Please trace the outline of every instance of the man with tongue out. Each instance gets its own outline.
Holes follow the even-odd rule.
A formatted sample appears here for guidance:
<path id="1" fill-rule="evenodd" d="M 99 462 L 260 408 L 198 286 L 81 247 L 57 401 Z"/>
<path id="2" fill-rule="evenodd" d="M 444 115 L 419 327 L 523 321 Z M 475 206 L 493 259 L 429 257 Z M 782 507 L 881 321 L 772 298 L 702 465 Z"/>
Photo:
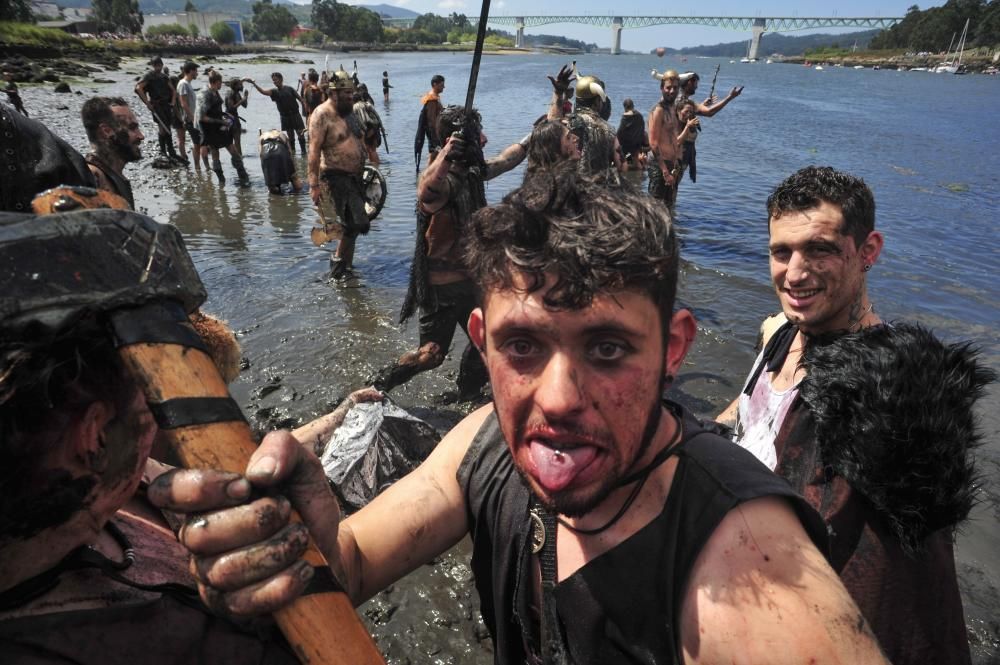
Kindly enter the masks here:
<path id="1" fill-rule="evenodd" d="M 682 407 L 661 397 L 680 367 L 697 328 L 689 311 L 673 309 L 679 259 L 674 231 L 663 205 L 626 185 L 608 188 L 564 165 L 537 174 L 498 205 L 477 212 L 470 224 L 466 258 L 482 298 L 469 319 L 469 332 L 489 371 L 495 401 L 459 422 L 420 467 L 343 521 L 322 469 L 312 453 L 284 432 L 268 434 L 243 476 L 179 471 L 154 483 L 148 494 L 159 505 L 184 512 L 217 511 L 182 530 L 182 539 L 197 555 L 194 563 L 206 600 L 219 610 L 250 615 L 284 606 L 303 591 L 312 569 L 302 564 L 297 525 L 281 531 L 288 508 L 273 490 L 279 488 L 296 507 L 348 594 L 358 604 L 470 535 L 483 619 L 493 638 L 495 663 L 698 663 L 702 662 L 885 663 L 866 625 L 824 557 L 825 532 L 817 515 L 782 481 L 735 444 L 707 432 Z M 251 486 L 268 491 L 249 504 Z"/>

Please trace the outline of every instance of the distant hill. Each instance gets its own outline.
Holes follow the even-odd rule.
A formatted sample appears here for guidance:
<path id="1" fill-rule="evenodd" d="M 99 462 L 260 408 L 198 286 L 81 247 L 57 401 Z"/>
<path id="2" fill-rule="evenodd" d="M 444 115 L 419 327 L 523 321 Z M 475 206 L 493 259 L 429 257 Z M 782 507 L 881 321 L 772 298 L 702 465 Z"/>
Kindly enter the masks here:
<path id="1" fill-rule="evenodd" d="M 882 31 L 878 29 L 865 31 L 835 35 L 827 34 L 819 34 L 799 36 L 790 36 L 778 33 L 766 34 L 762 36 L 758 52 L 759 57 L 776 53 L 788 56 L 801 55 L 807 50 L 837 45 L 843 48 L 851 48 L 856 41 L 859 49 L 866 48 L 873 37 Z M 742 41 L 678 49 L 666 49 L 666 53 L 722 57 L 742 57 L 747 55 L 748 41 Z"/>
<path id="2" fill-rule="evenodd" d="M 381 16 L 392 18 L 415 18 L 421 15 L 417 12 L 401 7 L 383 3 L 375 5 L 358 5 L 358 6 L 369 10 Z"/>

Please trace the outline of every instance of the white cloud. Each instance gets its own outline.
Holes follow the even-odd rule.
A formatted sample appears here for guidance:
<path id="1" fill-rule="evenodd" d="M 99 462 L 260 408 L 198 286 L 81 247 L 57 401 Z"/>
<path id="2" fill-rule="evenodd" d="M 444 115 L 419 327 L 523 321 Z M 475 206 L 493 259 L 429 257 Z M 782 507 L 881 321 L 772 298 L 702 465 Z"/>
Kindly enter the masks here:
<path id="1" fill-rule="evenodd" d="M 437 8 L 448 10 L 461 9 L 465 7 L 465 3 L 464 0 L 443 0 L 437 4 Z"/>

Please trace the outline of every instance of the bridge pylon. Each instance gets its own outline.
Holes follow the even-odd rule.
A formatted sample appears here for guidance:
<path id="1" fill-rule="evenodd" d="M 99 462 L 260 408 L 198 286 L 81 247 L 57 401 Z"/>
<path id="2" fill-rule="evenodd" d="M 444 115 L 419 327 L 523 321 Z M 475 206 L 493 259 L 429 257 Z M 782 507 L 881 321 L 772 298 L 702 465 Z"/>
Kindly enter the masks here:
<path id="1" fill-rule="evenodd" d="M 610 53 L 613 55 L 617 55 L 621 53 L 621 37 L 623 26 L 623 21 L 621 17 L 614 17 L 612 23 L 612 30 L 613 38 L 612 47 Z"/>
<path id="2" fill-rule="evenodd" d="M 752 60 L 756 60 L 758 56 L 759 45 L 761 37 L 766 31 L 766 20 L 762 18 L 758 18 L 754 20 L 752 27 L 752 37 L 751 46 L 747 57 Z"/>
<path id="3" fill-rule="evenodd" d="M 515 40 L 515 48 L 524 48 L 524 34 L 525 22 L 523 17 L 516 17 L 515 20 L 516 33 Z"/>

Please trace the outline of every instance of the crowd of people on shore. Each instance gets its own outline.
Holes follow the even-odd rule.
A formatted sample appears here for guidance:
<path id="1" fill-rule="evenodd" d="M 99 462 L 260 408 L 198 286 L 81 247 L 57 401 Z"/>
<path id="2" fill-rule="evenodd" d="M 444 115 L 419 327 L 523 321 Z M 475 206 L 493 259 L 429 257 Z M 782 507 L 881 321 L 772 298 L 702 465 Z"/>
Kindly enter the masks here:
<path id="1" fill-rule="evenodd" d="M 861 179 L 830 167 L 806 166 L 777 185 L 766 202 L 770 276 L 781 312 L 762 325 L 760 352 L 739 396 L 714 421 L 698 419 L 668 395 L 698 330 L 692 312 L 675 305 L 680 257 L 673 210 L 682 174 L 696 179 L 695 143 L 702 118 L 714 116 L 743 91 L 696 102 L 697 73 L 657 72 L 661 99 L 644 120 L 629 98 L 618 130 L 608 124 L 611 103 L 601 78 L 564 67 L 553 76 L 549 109 L 520 140 L 487 159 L 484 120 L 476 109 L 444 104 L 445 77 L 434 75 L 416 120 L 416 157 L 428 146 L 428 163 L 418 181 L 414 256 L 400 318 L 419 317 L 419 346 L 391 362 L 333 413 L 296 431 L 268 433 L 242 472 L 171 469 L 168 439 L 194 440 L 209 424 L 239 420 L 238 406 L 184 389 L 178 399 L 147 387 L 151 379 L 121 349 L 159 344 L 183 348 L 171 361 L 178 366 L 210 358 L 222 370 L 221 389 L 239 370 L 233 333 L 197 310 L 205 294 L 175 229 L 137 214 L 123 165 L 140 157 L 143 131 L 124 98 L 94 97 L 83 105 L 82 118 L 92 150 L 84 159 L 41 124 L 0 103 L 0 128 L 12 141 L 4 162 L 0 256 L 10 267 L 9 303 L 0 309 L 0 646 L 6 662 L 289 662 L 307 650 L 256 619 L 312 593 L 338 588 L 357 606 L 469 535 L 476 586 L 496 663 L 971 663 L 952 545 L 975 500 L 976 401 L 994 377 L 967 344 L 945 344 L 922 326 L 882 320 L 867 290 L 886 240 L 876 226 L 874 194 Z M 232 79 L 224 99 L 218 71 L 195 98 L 191 86 L 199 68 L 187 62 L 173 85 L 157 59 L 135 90 L 156 120 L 164 160 L 209 167 L 224 182 L 218 151 L 226 149 L 241 181 L 247 180 L 236 126 L 247 82 L 276 103 L 282 126 L 260 138 L 268 189 L 302 188 L 289 153 L 306 153 L 309 195 L 334 209 L 339 240 L 331 265 L 334 278 L 350 277 L 357 238 L 370 228 L 363 175 L 372 158 L 367 89 L 348 71 L 307 72 L 295 90 L 276 72 L 268 89 L 249 79 Z M 358 402 L 376 400 L 419 373 L 442 365 L 458 326 L 467 338 L 458 376 L 458 400 L 491 399 L 455 426 L 419 467 L 351 516 L 343 516 L 314 450 Z M 484 183 L 526 162 L 524 182 L 495 205 L 487 204 Z M 117 311 L 162 301 L 167 312 L 133 325 Z M 327 626 L 323 633 L 290 638 L 335 643 L 349 633 Z M 302 559 L 311 537 L 329 566 Z M 647 193 L 622 173 L 639 169 L 648 173 Z"/>

